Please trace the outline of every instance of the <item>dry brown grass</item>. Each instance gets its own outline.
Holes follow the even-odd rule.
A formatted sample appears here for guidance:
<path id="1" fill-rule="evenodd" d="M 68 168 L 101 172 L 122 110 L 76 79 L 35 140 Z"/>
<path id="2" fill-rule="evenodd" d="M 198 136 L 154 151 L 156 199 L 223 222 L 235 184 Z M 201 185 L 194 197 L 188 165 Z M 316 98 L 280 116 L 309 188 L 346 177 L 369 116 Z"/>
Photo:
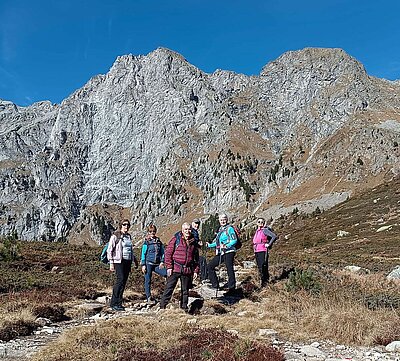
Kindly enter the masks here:
<path id="1" fill-rule="evenodd" d="M 107 321 L 92 327 L 81 327 L 66 333 L 57 341 L 34 356 L 32 360 L 37 361 L 47 359 L 62 361 L 73 360 L 152 360 L 156 359 L 169 360 L 181 359 L 200 360 L 246 360 L 283 361 L 283 354 L 263 343 L 257 343 L 250 339 L 241 339 L 221 329 L 188 326 L 187 321 L 189 316 L 177 310 L 167 310 L 155 318 L 136 316 L 119 320 Z"/>
<path id="2" fill-rule="evenodd" d="M 18 306 L 14 307 L 9 304 L 5 304 L 0 307 L 0 340 L 8 341 L 16 337 L 21 336 L 30 335 L 38 326 L 35 322 L 36 318 L 32 311 L 32 308 L 28 306 L 22 307 Z"/>

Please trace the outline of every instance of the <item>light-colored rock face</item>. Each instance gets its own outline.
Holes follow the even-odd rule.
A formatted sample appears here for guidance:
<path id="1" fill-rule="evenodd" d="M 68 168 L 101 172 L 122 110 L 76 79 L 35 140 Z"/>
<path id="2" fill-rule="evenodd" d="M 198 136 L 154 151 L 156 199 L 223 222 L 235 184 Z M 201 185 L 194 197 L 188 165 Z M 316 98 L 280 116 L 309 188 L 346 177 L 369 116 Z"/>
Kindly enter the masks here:
<path id="1" fill-rule="evenodd" d="M 44 101 L 23 109 L 5 101 L 0 101 L 0 211 L 1 235 L 16 231 L 21 238 L 54 240 L 84 237 L 98 240 L 109 232 L 113 217 L 129 217 L 142 227 L 151 221 L 166 224 L 177 222 L 187 215 L 229 211 L 243 218 L 253 213 L 261 214 L 271 205 L 285 202 L 286 206 L 310 199 L 326 199 L 325 195 L 334 192 L 347 192 L 366 186 L 365 179 L 370 178 L 377 184 L 379 174 L 399 174 L 400 115 L 400 86 L 396 83 L 369 77 L 360 63 L 339 49 L 308 49 L 287 53 L 265 66 L 257 78 L 220 70 L 208 75 L 188 63 L 182 56 L 167 49 L 158 49 L 146 56 L 120 56 L 106 75 L 98 75 L 57 106 Z M 115 213 L 108 213 L 99 204 L 115 204 L 122 208 Z"/>

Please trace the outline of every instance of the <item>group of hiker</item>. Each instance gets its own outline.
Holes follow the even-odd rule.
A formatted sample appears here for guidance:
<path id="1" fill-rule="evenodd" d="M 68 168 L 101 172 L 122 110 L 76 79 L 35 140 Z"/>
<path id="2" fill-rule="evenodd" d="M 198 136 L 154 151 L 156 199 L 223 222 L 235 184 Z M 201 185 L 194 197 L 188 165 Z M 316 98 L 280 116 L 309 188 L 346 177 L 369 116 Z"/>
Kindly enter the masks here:
<path id="1" fill-rule="evenodd" d="M 237 229 L 228 222 L 227 214 L 219 214 L 218 218 L 220 225 L 212 242 L 205 242 L 206 248 L 215 248 L 215 256 L 207 263 L 200 253 L 203 243 L 199 236 L 200 219 L 195 219 L 190 223 L 186 222 L 182 224 L 181 230 L 177 232 L 165 247 L 157 235 L 157 227 L 153 224 L 148 226 L 147 233 L 142 246 L 140 260 L 141 271 L 144 275 L 144 287 L 148 305 L 153 305 L 157 303 L 151 296 L 151 280 L 154 272 L 161 276 L 166 278 L 165 288 L 160 301 L 160 308 L 165 308 L 171 298 L 178 281 L 180 280 L 180 307 L 188 312 L 189 291 L 194 281 L 199 278 L 200 264 L 204 265 L 202 272 L 202 280 L 209 279 L 210 287 L 219 290 L 220 288 L 219 281 L 216 271 L 224 263 L 227 269 L 228 281 L 222 288 L 226 295 L 234 293 L 236 288 L 236 281 L 234 269 L 234 260 L 236 252 L 240 245 Z M 123 220 L 118 231 L 111 236 L 107 250 L 107 257 L 110 264 L 110 271 L 115 272 L 116 276 L 110 306 L 114 311 L 123 311 L 123 293 L 133 264 L 138 267 L 139 263 L 134 254 L 132 238 L 129 233 L 130 225 L 130 220 Z M 268 252 L 277 237 L 273 231 L 267 226 L 264 218 L 258 218 L 256 231 L 253 238 L 253 247 L 262 287 L 266 286 L 269 280 L 268 263 Z"/>

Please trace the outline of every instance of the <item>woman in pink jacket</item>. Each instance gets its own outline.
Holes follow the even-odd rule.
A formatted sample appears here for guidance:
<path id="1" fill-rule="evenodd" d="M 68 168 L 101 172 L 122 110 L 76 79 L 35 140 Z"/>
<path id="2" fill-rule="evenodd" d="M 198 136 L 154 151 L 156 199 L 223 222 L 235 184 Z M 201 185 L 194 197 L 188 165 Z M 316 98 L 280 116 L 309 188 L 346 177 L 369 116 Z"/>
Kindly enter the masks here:
<path id="1" fill-rule="evenodd" d="M 122 306 L 123 294 L 132 266 L 132 262 L 134 262 L 136 267 L 139 265 L 133 253 L 133 249 L 132 236 L 128 233 L 130 226 L 130 221 L 126 219 L 120 223 L 120 230 L 113 234 L 110 239 L 107 251 L 107 255 L 110 265 L 110 271 L 116 273 L 116 279 L 113 290 L 110 306 L 114 311 L 123 311 L 126 309 Z"/>
<path id="2" fill-rule="evenodd" d="M 274 232 L 264 224 L 266 223 L 264 218 L 258 218 L 257 223 L 257 228 L 255 234 L 253 238 L 253 245 L 256 261 L 258 267 L 261 280 L 261 288 L 267 285 L 269 281 L 268 259 L 269 255 L 269 250 L 277 238 Z"/>

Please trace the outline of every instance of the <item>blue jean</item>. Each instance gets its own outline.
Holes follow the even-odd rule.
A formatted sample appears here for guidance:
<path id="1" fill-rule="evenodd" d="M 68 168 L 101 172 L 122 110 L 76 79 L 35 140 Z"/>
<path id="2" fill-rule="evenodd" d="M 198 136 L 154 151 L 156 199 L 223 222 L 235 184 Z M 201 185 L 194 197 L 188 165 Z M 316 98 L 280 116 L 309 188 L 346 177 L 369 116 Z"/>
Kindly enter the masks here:
<path id="1" fill-rule="evenodd" d="M 158 265 L 146 264 L 146 272 L 144 276 L 145 280 L 144 286 L 145 288 L 145 293 L 148 300 L 151 296 L 151 285 L 152 273 L 154 272 L 161 276 L 165 277 L 167 276 L 167 272 L 166 268 L 160 269 Z"/>

